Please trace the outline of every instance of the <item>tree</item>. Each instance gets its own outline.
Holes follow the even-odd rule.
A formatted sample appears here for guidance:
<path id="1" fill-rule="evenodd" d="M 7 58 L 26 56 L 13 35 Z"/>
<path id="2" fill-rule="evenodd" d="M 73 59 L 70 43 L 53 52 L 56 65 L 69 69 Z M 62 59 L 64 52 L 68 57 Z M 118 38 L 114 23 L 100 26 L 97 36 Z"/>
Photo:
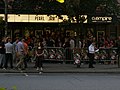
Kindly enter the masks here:
<path id="1" fill-rule="evenodd" d="M 64 0 L 55 0 L 58 1 L 60 3 L 64 3 Z"/>
<path id="2" fill-rule="evenodd" d="M 4 28 L 5 20 L 4 22 L 3 17 L 0 17 L 0 29 L 3 29 Z"/>
<path id="3" fill-rule="evenodd" d="M 2 38 L 4 34 L 3 28 L 4 30 L 5 26 L 4 28 L 5 22 L 5 20 L 4 22 L 3 17 L 0 17 L 0 38 Z"/>
<path id="4" fill-rule="evenodd" d="M 65 1 L 66 11 L 67 15 L 71 18 L 73 17 L 77 17 L 77 15 L 81 14 L 92 15 L 97 15 L 95 14 L 104 15 L 119 15 L 120 13 L 120 9 L 118 5 L 117 0 L 74 0 L 74 3 L 73 0 L 67 0 Z M 78 19 L 80 18 L 76 18 Z"/>

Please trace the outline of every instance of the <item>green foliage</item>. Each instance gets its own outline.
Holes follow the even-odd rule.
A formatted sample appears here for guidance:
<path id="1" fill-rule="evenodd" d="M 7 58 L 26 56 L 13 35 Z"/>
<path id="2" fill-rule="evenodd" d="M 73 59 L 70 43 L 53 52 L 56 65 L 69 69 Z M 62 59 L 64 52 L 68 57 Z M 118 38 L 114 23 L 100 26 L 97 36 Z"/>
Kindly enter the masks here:
<path id="1" fill-rule="evenodd" d="M 18 87 L 14 86 L 13 85 L 12 90 L 17 90 L 17 88 Z"/>
<path id="2" fill-rule="evenodd" d="M 67 14 L 71 20 L 73 16 L 74 17 L 78 18 L 77 14 L 78 15 L 83 14 L 91 15 L 95 15 L 97 13 L 97 14 L 106 15 L 119 15 L 120 13 L 120 8 L 117 4 L 117 0 L 65 0 L 65 2 L 61 4 L 62 3 L 59 3 L 55 0 L 14 0 L 12 3 L 12 10 L 13 8 L 12 12 L 15 13 L 19 13 L 30 14 L 34 13 L 39 14 L 58 14 L 56 15 Z M 99 13 L 97 12 L 96 11 L 98 7 L 100 9 Z"/>
<path id="3" fill-rule="evenodd" d="M 79 15 L 86 15 L 84 14 L 89 15 L 97 15 L 95 14 L 100 15 L 119 15 L 120 13 L 120 8 L 119 8 L 116 0 L 74 0 L 74 3 L 73 0 L 66 0 L 65 4 L 66 8 L 65 7 L 66 11 L 66 12 L 69 17 L 69 18 L 76 17 L 76 18 L 79 19 L 79 18 L 77 18 L 78 16 Z"/>
<path id="4" fill-rule="evenodd" d="M 15 86 L 13 86 L 12 89 L 8 89 L 3 87 L 0 87 L 0 90 L 17 90 L 17 87 Z"/>
<path id="5" fill-rule="evenodd" d="M 4 22 L 3 17 L 0 17 L 0 29 L 3 29 L 4 27 Z"/>
<path id="6" fill-rule="evenodd" d="M 1 86 L 0 90 L 8 90 L 6 88 L 2 88 Z"/>
<path id="7" fill-rule="evenodd" d="M 3 17 L 0 17 L 0 23 L 4 22 L 3 21 Z"/>

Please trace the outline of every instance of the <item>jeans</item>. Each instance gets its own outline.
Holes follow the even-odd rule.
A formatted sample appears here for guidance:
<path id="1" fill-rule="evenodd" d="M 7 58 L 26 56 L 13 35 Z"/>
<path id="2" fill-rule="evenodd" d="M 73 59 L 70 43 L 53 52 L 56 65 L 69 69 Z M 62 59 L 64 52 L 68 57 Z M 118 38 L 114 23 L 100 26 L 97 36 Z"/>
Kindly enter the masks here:
<path id="1" fill-rule="evenodd" d="M 24 68 L 24 64 L 23 66 L 24 62 L 24 54 L 20 54 L 18 57 L 18 61 L 19 60 L 16 66 L 16 67 L 21 68 L 19 67 Z"/>
<path id="2" fill-rule="evenodd" d="M 13 68 L 13 58 L 12 53 L 6 53 L 5 57 L 6 55 L 6 59 L 5 68 L 9 67 L 8 66 L 8 62 L 9 63 L 11 68 Z"/>
<path id="3" fill-rule="evenodd" d="M 6 67 L 5 66 L 6 61 L 5 58 L 5 54 L 0 54 L 0 68 Z"/>

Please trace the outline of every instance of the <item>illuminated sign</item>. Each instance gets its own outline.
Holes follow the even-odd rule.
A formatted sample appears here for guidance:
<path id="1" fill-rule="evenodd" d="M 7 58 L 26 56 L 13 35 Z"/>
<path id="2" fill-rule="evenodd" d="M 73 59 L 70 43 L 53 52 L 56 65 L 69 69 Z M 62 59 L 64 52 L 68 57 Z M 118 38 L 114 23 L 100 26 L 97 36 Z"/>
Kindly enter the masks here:
<path id="1" fill-rule="evenodd" d="M 47 23 L 47 22 L 51 23 L 55 23 L 59 22 L 59 19 L 57 15 L 48 15 L 50 16 L 46 15 L 29 15 L 28 20 L 28 22 L 40 22 Z"/>
<path id="2" fill-rule="evenodd" d="M 94 16 L 90 19 L 92 19 L 92 22 L 112 22 L 112 19 L 114 18 L 110 17 L 94 17 Z"/>
<path id="3" fill-rule="evenodd" d="M 61 15 L 62 19 L 61 19 L 56 15 L 42 15 L 28 14 L 8 14 L 8 22 L 33 22 L 37 23 L 35 22 L 42 23 L 60 23 L 64 21 L 68 21 L 68 19 L 69 19 L 67 15 Z M 75 17 L 72 18 L 75 20 L 71 20 L 71 23 L 77 23 L 77 21 Z M 3 17 L 3 20 L 5 20 L 5 15 L 4 14 L 0 14 L 0 17 Z M 87 18 L 87 15 L 82 15 L 86 18 Z M 87 21 L 86 19 L 84 23 L 87 23 Z"/>
<path id="4" fill-rule="evenodd" d="M 22 14 L 16 15 L 18 14 L 8 14 L 8 22 L 35 22 L 48 23 L 59 23 L 64 21 L 62 20 L 68 20 L 68 16 L 66 15 L 60 15 L 64 18 L 62 19 L 58 19 L 60 18 L 56 15 L 32 15 Z M 4 14 L 0 14 L 0 17 L 3 17 L 3 20 L 5 20 L 5 18 Z"/>
<path id="5" fill-rule="evenodd" d="M 80 18 L 79 23 L 83 22 L 81 23 L 87 23 L 88 21 L 87 17 L 88 19 L 87 15 L 79 15 L 79 20 Z M 82 20 L 82 21 L 81 22 L 81 20 Z"/>

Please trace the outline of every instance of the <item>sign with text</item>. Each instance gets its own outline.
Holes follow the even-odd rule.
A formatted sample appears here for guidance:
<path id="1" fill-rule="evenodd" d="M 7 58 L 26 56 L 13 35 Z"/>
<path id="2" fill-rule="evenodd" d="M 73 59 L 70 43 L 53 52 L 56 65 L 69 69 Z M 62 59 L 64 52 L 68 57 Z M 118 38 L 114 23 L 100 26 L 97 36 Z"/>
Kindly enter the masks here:
<path id="1" fill-rule="evenodd" d="M 42 15 L 28 14 L 8 14 L 8 22 L 33 22 L 37 23 L 35 22 L 46 23 L 60 23 L 64 21 L 64 20 L 68 20 L 69 19 L 67 15 L 61 15 L 62 19 L 61 19 L 56 15 Z M 3 17 L 3 20 L 5 20 L 5 15 L 4 14 L 0 14 L 0 17 Z M 70 22 L 72 23 L 76 23 L 76 21 L 74 22 Z"/>
<path id="2" fill-rule="evenodd" d="M 50 23 L 54 22 L 52 23 L 56 22 L 59 22 L 58 16 L 54 15 L 48 15 L 50 16 L 46 15 L 29 15 L 29 20 L 28 18 L 29 21 L 27 22 L 44 22 L 42 23 L 47 22 L 52 22 Z"/>
<path id="3" fill-rule="evenodd" d="M 89 23 L 113 23 L 115 20 L 115 16 L 89 16 L 89 20 L 88 18 Z"/>

